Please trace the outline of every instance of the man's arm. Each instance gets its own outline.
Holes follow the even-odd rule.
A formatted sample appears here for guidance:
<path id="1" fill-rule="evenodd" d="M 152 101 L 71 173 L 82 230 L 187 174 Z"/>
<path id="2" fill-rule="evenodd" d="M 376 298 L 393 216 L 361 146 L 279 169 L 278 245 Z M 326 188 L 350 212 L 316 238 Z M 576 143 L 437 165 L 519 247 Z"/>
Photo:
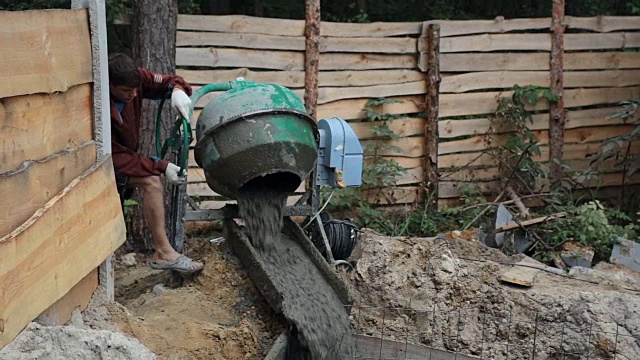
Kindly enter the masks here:
<path id="1" fill-rule="evenodd" d="M 115 170 L 125 175 L 135 177 L 158 176 L 165 173 L 169 162 L 165 160 L 155 161 L 149 158 L 144 157 L 139 154 L 120 144 L 115 141 L 112 141 L 112 158 Z"/>
<path id="2" fill-rule="evenodd" d="M 169 85 L 173 85 L 175 89 L 182 89 L 189 97 L 192 93 L 192 88 L 182 77 L 175 75 L 167 75 L 157 74 L 143 68 L 139 68 L 142 79 L 141 90 L 142 88 L 142 97 L 149 99 L 161 99 L 167 92 Z"/>

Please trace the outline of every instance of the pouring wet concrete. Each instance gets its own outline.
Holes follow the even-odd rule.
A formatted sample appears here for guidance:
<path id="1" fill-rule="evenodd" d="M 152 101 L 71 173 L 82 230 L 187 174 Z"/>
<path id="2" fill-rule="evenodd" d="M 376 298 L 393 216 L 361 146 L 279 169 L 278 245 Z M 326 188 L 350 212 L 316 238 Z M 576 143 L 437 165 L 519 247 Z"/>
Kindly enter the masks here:
<path id="1" fill-rule="evenodd" d="M 283 314 L 292 326 L 289 336 L 287 358 L 294 359 L 338 359 L 351 357 L 352 342 L 348 312 L 350 301 L 346 287 L 320 255 L 298 225 L 282 216 L 289 190 L 280 188 L 274 182 L 257 180 L 249 182 L 238 191 L 237 196 L 240 214 L 247 226 L 242 230 L 232 220 L 225 221 L 225 236 L 244 265 L 253 281 L 274 309 Z"/>

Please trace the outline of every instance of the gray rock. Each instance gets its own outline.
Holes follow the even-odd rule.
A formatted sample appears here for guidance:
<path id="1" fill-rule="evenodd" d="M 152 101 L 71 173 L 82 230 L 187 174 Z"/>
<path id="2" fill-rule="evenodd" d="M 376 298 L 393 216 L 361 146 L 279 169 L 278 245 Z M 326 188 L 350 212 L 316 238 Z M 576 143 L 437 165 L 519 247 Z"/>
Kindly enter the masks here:
<path id="1" fill-rule="evenodd" d="M 633 241 L 618 237 L 616 240 L 617 244 L 613 245 L 612 253 L 610 259 L 611 263 L 625 266 L 637 271 L 640 271 L 640 244 L 634 241 Z"/>
<path id="2" fill-rule="evenodd" d="M 124 265 L 129 266 L 135 266 L 137 263 L 136 254 L 134 253 L 129 253 L 122 256 L 121 261 Z"/>

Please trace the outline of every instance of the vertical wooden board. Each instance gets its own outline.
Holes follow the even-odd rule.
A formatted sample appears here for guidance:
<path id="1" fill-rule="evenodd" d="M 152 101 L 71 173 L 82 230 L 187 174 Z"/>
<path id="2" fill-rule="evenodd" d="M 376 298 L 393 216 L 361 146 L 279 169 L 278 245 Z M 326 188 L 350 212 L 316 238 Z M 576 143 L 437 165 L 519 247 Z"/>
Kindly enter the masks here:
<path id="1" fill-rule="evenodd" d="M 3 205 L 0 209 L 0 237 L 4 236 L 19 226 L 28 219 L 40 208 L 69 184 L 74 179 L 79 176 L 92 166 L 96 160 L 96 149 L 95 142 L 90 141 L 78 148 L 66 149 L 41 160 L 25 162 L 21 168 L 0 175 L 0 196 L 3 200 Z"/>
<path id="2" fill-rule="evenodd" d="M 20 227 L 4 237 L 0 238 L 0 310 L 0 348 L 11 341 L 26 325 L 63 296 L 83 278 L 97 267 L 125 241 L 125 225 L 115 184 L 111 157 L 106 157 L 72 182 L 63 191 L 48 202 Z"/>
<path id="3" fill-rule="evenodd" d="M 4 50 L 0 62 L 0 98 L 5 97 L 43 92 L 48 93 L 66 90 L 72 86 L 92 81 L 92 56 L 88 17 L 87 10 L 51 10 L 19 12 L 0 11 L 0 48 Z"/>
<path id="4" fill-rule="evenodd" d="M 77 308 L 81 311 L 86 309 L 94 293 L 97 289 L 99 284 L 99 278 L 98 269 L 96 268 L 89 273 L 59 300 L 52 305 L 39 316 L 38 320 L 43 323 L 50 326 L 57 325 L 63 325 L 71 319 L 73 313 Z"/>
<path id="5" fill-rule="evenodd" d="M 24 160 L 38 160 L 62 150 L 67 147 L 74 147 L 93 139 L 92 110 L 92 84 L 83 84 L 74 87 L 63 93 L 51 94 L 37 94 L 0 99 L 0 174 L 18 167 Z"/>

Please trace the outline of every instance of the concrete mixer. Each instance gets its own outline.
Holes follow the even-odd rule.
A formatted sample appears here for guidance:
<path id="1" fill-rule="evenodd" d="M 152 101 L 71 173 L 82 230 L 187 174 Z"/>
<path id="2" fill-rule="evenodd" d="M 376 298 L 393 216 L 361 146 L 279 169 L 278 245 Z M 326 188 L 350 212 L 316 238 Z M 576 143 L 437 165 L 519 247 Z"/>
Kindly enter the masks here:
<path id="1" fill-rule="evenodd" d="M 319 215 L 320 186 L 339 188 L 361 185 L 363 150 L 353 130 L 345 120 L 338 118 L 323 119 L 317 122 L 306 113 L 302 100 L 289 89 L 275 84 L 260 84 L 240 78 L 232 82 L 206 85 L 196 91 L 191 98 L 194 105 L 209 92 L 222 92 L 205 105 L 197 120 L 196 130 L 195 161 L 203 169 L 208 186 L 214 191 L 232 200 L 243 187 L 257 179 L 289 194 L 305 182 L 306 192 L 296 204 L 286 208 L 283 215 L 307 216 L 309 220 L 316 223 L 324 246 L 322 254 L 300 226 L 286 217 L 282 231 L 283 248 L 294 260 L 284 267 L 273 265 L 278 262 L 263 255 L 253 247 L 242 227 L 232 220 L 240 214 L 236 205 L 226 205 L 222 210 L 199 210 L 195 218 L 199 220 L 224 220 L 224 238 L 228 241 L 254 283 L 275 311 L 282 313 L 291 325 L 296 338 L 289 341 L 300 343 L 297 339 L 304 339 L 309 324 L 308 309 L 304 308 L 305 304 L 313 302 L 319 293 L 337 299 L 335 311 L 342 313 L 346 308 L 345 320 L 352 302 L 344 284 L 335 273 L 333 265 L 348 264 L 333 257 L 331 240 L 327 236 L 324 223 Z M 281 278 L 293 276 L 314 284 L 315 293 L 306 293 L 287 286 Z M 184 119 L 175 126 L 183 126 L 185 139 L 177 142 L 188 144 L 189 125 Z M 184 171 L 187 164 L 186 151 L 182 151 L 180 165 Z M 348 234 L 354 246 L 356 233 L 353 228 Z M 335 341 L 348 334 L 336 334 Z M 311 274 L 317 278 L 310 279 Z"/>

